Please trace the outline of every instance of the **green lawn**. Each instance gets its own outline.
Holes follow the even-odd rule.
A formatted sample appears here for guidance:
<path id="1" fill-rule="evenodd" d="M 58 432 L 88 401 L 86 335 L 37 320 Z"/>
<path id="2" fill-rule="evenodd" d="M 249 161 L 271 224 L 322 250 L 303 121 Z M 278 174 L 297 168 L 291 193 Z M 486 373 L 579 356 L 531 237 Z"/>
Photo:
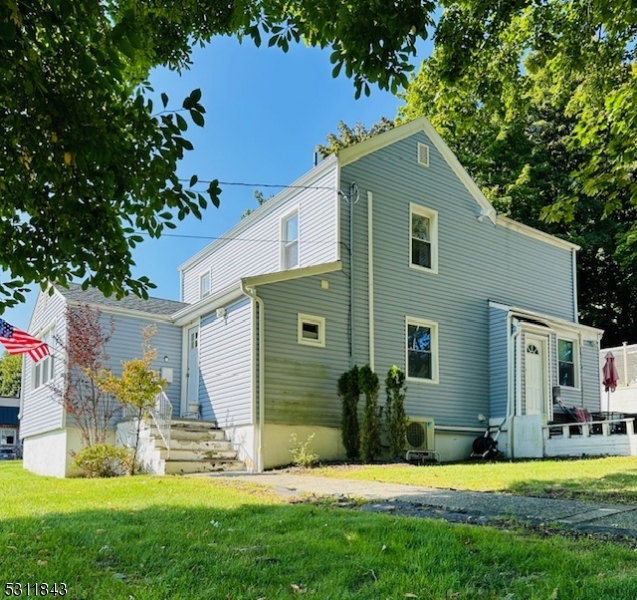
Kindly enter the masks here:
<path id="1" fill-rule="evenodd" d="M 449 488 L 463 490 L 508 492 L 513 494 L 579 499 L 603 502 L 637 504 L 637 457 L 608 457 L 604 458 L 573 460 L 546 460 L 486 463 L 480 462 L 444 465 L 427 465 L 423 466 L 397 465 L 329 467 L 312 470 L 312 474 L 334 477 L 408 484 L 426 487 Z"/>
<path id="2" fill-rule="evenodd" d="M 396 600 L 406 598 L 437 599 L 632 599 L 637 598 L 637 553 L 628 546 L 586 539 L 573 540 L 560 536 L 536 536 L 523 529 L 507 531 L 492 528 L 450 525 L 445 522 L 375 514 L 320 505 L 287 505 L 270 493 L 250 486 L 221 482 L 215 479 L 138 477 L 107 480 L 59 480 L 39 477 L 23 472 L 20 463 L 0 463 L 0 581 L 3 593 L 5 582 L 67 584 L 67 598 L 93 600 L 207 599 L 222 600 L 291 598 L 303 595 L 323 600 L 342 599 Z"/>

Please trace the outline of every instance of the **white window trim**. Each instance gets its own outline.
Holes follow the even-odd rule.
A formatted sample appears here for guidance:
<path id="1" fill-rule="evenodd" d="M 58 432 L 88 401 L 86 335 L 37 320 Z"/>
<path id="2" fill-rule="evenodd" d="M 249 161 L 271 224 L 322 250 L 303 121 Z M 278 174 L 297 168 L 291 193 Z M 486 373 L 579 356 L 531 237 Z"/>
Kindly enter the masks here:
<path id="1" fill-rule="evenodd" d="M 209 269 L 200 274 L 199 279 L 199 300 L 209 296 L 211 293 L 211 270 Z M 208 290 L 204 295 L 203 283 L 204 279 L 207 275 L 208 279 Z"/>
<path id="2" fill-rule="evenodd" d="M 325 318 L 322 317 L 298 313 L 297 328 L 297 340 L 299 344 L 308 346 L 325 348 L 326 344 L 326 337 Z M 303 323 L 318 325 L 319 335 L 317 340 L 311 340 L 303 337 Z"/>
<path id="3" fill-rule="evenodd" d="M 408 230 L 408 253 L 409 267 L 414 270 L 435 274 L 438 274 L 438 215 L 437 211 L 430 209 L 418 204 L 410 203 Z M 431 246 L 431 268 L 425 267 L 412 263 L 412 218 L 413 214 L 429 218 L 431 226 L 430 229 L 431 238 L 430 242 Z"/>
<path id="4" fill-rule="evenodd" d="M 439 347 L 438 342 L 439 332 L 438 323 L 413 317 L 406 316 L 405 321 L 404 336 L 403 341 L 405 349 L 405 372 L 407 380 L 427 384 L 439 384 Z M 408 329 L 409 325 L 422 326 L 430 328 L 431 332 L 432 360 L 432 379 L 418 378 L 409 376 L 409 359 L 408 336 Z"/>
<path id="5" fill-rule="evenodd" d="M 558 334 L 556 338 L 555 356 L 556 360 L 556 372 L 558 380 L 557 382 L 560 387 L 566 390 L 581 391 L 580 362 L 580 352 L 579 337 L 577 336 L 572 337 L 568 335 Z M 575 385 L 573 386 L 565 386 L 560 383 L 559 378 L 560 373 L 559 368 L 560 359 L 559 358 L 559 344 L 560 340 L 570 342 L 573 344 L 574 373 Z"/>
<path id="6" fill-rule="evenodd" d="M 280 218 L 279 233 L 280 231 L 280 266 L 281 270 L 285 270 L 299 268 L 301 264 L 301 228 L 300 209 L 298 205 L 291 210 L 283 214 Z M 288 242 L 285 237 L 285 226 L 287 221 L 295 215 L 297 218 L 297 236 L 296 240 L 297 248 L 297 264 L 292 267 L 286 266 L 286 252 L 285 252 Z"/>
<path id="7" fill-rule="evenodd" d="M 37 338 L 42 340 L 51 333 L 51 337 L 48 343 L 49 345 L 49 354 L 42 358 L 36 363 L 31 366 L 31 390 L 37 390 L 43 388 L 53 381 L 55 377 L 55 343 L 54 339 L 56 326 L 56 323 L 53 323 L 36 336 Z M 46 382 L 42 382 L 42 377 L 40 377 L 41 381 L 36 388 L 36 372 L 39 370 L 41 374 L 46 364 L 49 370 L 48 378 Z"/>

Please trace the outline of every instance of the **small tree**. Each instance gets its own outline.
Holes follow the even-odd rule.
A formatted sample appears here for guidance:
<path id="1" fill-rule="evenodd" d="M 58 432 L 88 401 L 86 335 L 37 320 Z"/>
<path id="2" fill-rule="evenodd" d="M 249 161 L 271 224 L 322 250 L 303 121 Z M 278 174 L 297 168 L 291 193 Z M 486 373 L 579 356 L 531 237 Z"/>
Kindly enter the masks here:
<path id="1" fill-rule="evenodd" d="M 98 375 L 104 368 L 109 359 L 106 347 L 114 332 L 114 326 L 112 316 L 105 327 L 102 314 L 99 310 L 84 304 L 75 307 L 66 307 L 66 337 L 55 336 L 56 345 L 64 351 L 67 361 L 63 383 L 54 382 L 49 385 L 54 397 L 61 403 L 80 431 L 83 444 L 88 447 L 106 443 L 110 423 L 120 408 L 118 400 L 97 385 Z"/>
<path id="2" fill-rule="evenodd" d="M 142 420 L 146 418 L 150 409 L 154 406 L 156 397 L 162 390 L 166 383 L 160 376 L 159 372 L 152 369 L 151 366 L 157 355 L 157 350 L 151 346 L 152 338 L 157 332 L 157 328 L 154 324 L 143 328 L 142 333 L 144 340 L 142 344 L 143 354 L 141 359 L 137 358 L 123 362 L 123 371 L 121 377 L 116 377 L 112 372 L 104 370 L 100 373 L 98 383 L 100 388 L 105 392 L 113 394 L 123 404 L 132 410 L 137 420 L 136 425 L 133 455 L 130 467 L 130 474 L 135 475 L 137 449 Z"/>
<path id="3" fill-rule="evenodd" d="M 391 456 L 404 458 L 405 454 L 405 447 L 408 419 L 405 412 L 404 403 L 406 392 L 405 382 L 406 378 L 404 373 L 398 366 L 394 365 L 389 370 L 385 379 L 386 399 L 385 419 L 390 452 Z"/>
<path id="4" fill-rule="evenodd" d="M 381 451 L 381 431 L 380 410 L 378 405 L 379 385 L 379 381 L 378 377 L 371 369 L 369 365 L 365 365 L 359 371 L 359 384 L 360 390 L 365 396 L 365 401 L 363 421 L 361 436 L 361 450 L 363 458 L 366 462 L 373 462 L 379 455 Z"/>
<path id="5" fill-rule="evenodd" d="M 359 387 L 359 378 L 358 367 L 354 366 L 351 370 L 346 372 L 341 375 L 338 381 L 338 394 L 342 399 L 342 414 L 341 425 L 342 441 L 346 451 L 347 458 L 351 460 L 355 460 L 359 458 L 360 432 L 357 413 L 360 392 Z"/>
<path id="6" fill-rule="evenodd" d="M 11 355 L 5 351 L 0 360 L 0 396 L 7 397 L 18 397 L 20 392 L 22 368 L 22 355 Z"/>

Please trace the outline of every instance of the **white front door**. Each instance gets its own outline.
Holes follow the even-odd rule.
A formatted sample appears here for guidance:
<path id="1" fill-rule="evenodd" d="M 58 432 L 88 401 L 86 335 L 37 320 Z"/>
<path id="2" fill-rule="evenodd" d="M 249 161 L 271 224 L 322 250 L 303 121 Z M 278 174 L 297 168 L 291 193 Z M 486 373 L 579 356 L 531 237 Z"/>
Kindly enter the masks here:
<path id="1" fill-rule="evenodd" d="M 527 334 L 525 340 L 525 347 L 524 351 L 525 359 L 525 409 L 524 414 L 529 415 L 544 415 L 548 413 L 547 397 L 547 360 L 547 338 L 540 336 L 533 336 Z"/>
<path id="2" fill-rule="evenodd" d="M 187 382 L 187 391 L 186 395 L 188 404 L 192 402 L 197 403 L 199 394 L 199 325 L 189 329 L 187 333 L 188 345 L 187 374 L 186 372 Z"/>

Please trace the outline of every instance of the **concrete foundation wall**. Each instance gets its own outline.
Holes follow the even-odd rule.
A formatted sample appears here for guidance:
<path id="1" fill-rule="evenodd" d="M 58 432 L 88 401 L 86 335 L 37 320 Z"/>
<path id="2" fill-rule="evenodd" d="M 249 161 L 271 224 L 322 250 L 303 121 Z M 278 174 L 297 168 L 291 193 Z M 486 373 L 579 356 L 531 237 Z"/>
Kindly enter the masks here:
<path id="1" fill-rule="evenodd" d="M 67 428 L 28 437 L 24 439 L 23 460 L 23 467 L 28 470 L 37 474 L 51 476 L 60 478 L 77 475 L 78 471 L 72 468 L 73 455 L 83 448 L 80 430 L 75 428 Z"/>

